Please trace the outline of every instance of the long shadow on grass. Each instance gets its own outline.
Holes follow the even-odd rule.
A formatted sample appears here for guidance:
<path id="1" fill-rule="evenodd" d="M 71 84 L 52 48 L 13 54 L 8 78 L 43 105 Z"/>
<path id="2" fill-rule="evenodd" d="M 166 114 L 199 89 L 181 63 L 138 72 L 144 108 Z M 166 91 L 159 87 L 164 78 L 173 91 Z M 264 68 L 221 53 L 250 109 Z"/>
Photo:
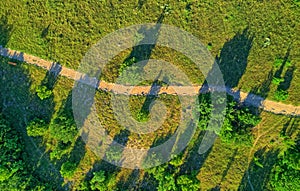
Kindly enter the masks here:
<path id="1" fill-rule="evenodd" d="M 297 66 L 293 65 L 292 66 L 288 68 L 283 78 L 283 82 L 281 82 L 278 86 L 278 90 L 282 90 L 287 91 L 289 88 L 291 84 L 291 82 L 293 78 L 294 73 L 296 69 L 296 67 Z"/>
<path id="2" fill-rule="evenodd" d="M 153 82 L 150 89 L 149 94 L 146 95 L 146 100 L 145 100 L 141 109 L 140 112 L 143 115 L 148 116 L 150 112 L 150 107 L 153 102 L 154 102 L 161 88 L 161 86 L 159 86 L 159 78 L 161 75 L 162 70 L 161 72 L 160 70 L 160 72 L 156 78 Z"/>
<path id="3" fill-rule="evenodd" d="M 276 69 L 276 66 L 272 68 L 269 72 L 267 77 L 263 82 L 262 84 L 251 89 L 251 90 L 244 102 L 245 105 L 253 105 L 257 107 L 261 106 L 263 100 L 267 98 L 269 94 L 271 84 L 277 85 L 277 90 L 278 92 L 282 91 L 286 92 L 289 88 L 294 75 L 294 73 L 296 69 L 295 64 L 290 66 L 286 63 L 290 63 L 289 59 L 290 49 L 291 48 L 289 48 L 284 58 L 285 59 L 278 59 L 277 62 L 281 62 L 279 68 Z M 281 77 L 283 73 L 285 67 L 288 67 L 285 73 L 283 78 Z M 261 96 L 259 97 L 255 96 L 257 95 Z"/>
<path id="4" fill-rule="evenodd" d="M 34 177 L 36 177 L 42 183 L 47 184 L 52 186 L 51 189 L 61 190 L 62 178 L 54 165 L 50 163 L 47 155 L 44 155 L 43 149 L 37 145 L 33 139 L 27 135 L 26 127 L 30 121 L 36 118 L 43 119 L 47 124 L 50 120 L 54 110 L 54 106 L 53 97 L 42 101 L 36 96 L 35 90 L 31 90 L 32 80 L 29 78 L 30 74 L 27 65 L 16 60 L 11 60 L 7 58 L 0 57 L 0 87 L 1 91 L 0 96 L 3 112 L 6 117 L 20 133 L 25 143 L 25 149 L 29 156 L 27 162 L 30 167 L 30 171 Z M 18 55 L 14 55 L 14 59 L 18 57 L 18 60 L 22 60 L 22 54 Z M 7 64 L 10 62 L 17 64 L 15 65 Z"/>
<path id="5" fill-rule="evenodd" d="M 13 30 L 13 26 L 9 24 L 8 25 L 8 20 L 7 16 L 2 16 L 0 19 L 0 46 L 1 46 L 5 47 L 7 44 L 10 38 L 12 30 Z"/>
<path id="6" fill-rule="evenodd" d="M 150 59 L 152 52 L 155 47 L 155 43 L 157 40 L 159 35 L 159 31 L 161 26 L 160 24 L 162 23 L 165 16 L 166 6 L 165 8 L 159 17 L 156 23 L 158 24 L 152 28 L 148 29 L 144 27 L 138 30 L 138 34 L 140 34 L 142 38 L 140 40 L 138 36 L 136 40 L 137 42 L 137 46 L 133 47 L 133 48 L 129 56 L 125 59 L 124 63 L 129 61 L 135 58 L 137 62 L 138 61 L 146 60 Z M 148 44 L 150 39 L 151 40 L 154 39 L 154 43 L 152 44 Z"/>
<path id="7" fill-rule="evenodd" d="M 237 34 L 230 40 L 225 43 L 221 51 L 220 56 L 217 56 L 215 64 L 219 67 L 221 72 L 223 75 L 223 79 L 228 93 L 233 96 L 235 100 L 240 101 L 240 91 L 232 92 L 230 88 L 234 88 L 234 87 L 238 86 L 240 80 L 245 72 L 248 62 L 248 58 L 250 51 L 252 47 L 253 39 L 254 38 L 249 31 L 247 27 L 243 32 Z M 213 68 L 207 75 L 212 79 L 217 75 Z M 207 81 L 205 83 L 199 92 L 203 91 L 205 92 L 208 87 Z M 254 100 L 258 103 L 262 100 L 258 100 Z M 215 82 L 217 86 L 219 82 Z M 215 78 L 216 80 L 219 76 Z M 214 84 L 209 84 L 212 86 Z"/>
<path id="8" fill-rule="evenodd" d="M 53 158 L 59 158 L 63 157 L 63 160 L 57 162 L 57 164 L 61 164 L 64 159 L 72 163 L 74 168 L 77 166 L 85 154 L 85 144 L 80 136 L 76 139 L 78 132 L 73 115 L 72 106 L 72 96 L 71 91 L 68 96 L 64 101 L 62 105 L 53 118 L 51 122 L 50 129 L 50 134 L 52 138 L 54 138 L 56 143 L 54 151 L 50 152 Z M 67 156 L 64 155 L 65 151 L 73 149 Z M 48 75 L 53 75 L 52 73 Z"/>
<path id="9" fill-rule="evenodd" d="M 259 149 L 254 155 L 254 157 L 243 177 L 238 190 L 245 191 L 251 190 L 260 191 L 266 190 L 266 188 L 269 178 L 272 169 L 276 162 L 278 154 L 279 154 L 279 150 L 275 150 L 267 151 L 264 149 Z"/>
<path id="10" fill-rule="evenodd" d="M 227 176 L 229 170 L 234 162 L 235 158 L 238 153 L 238 149 L 236 148 L 233 153 L 231 157 L 230 156 L 229 161 L 226 167 L 226 168 L 222 174 L 221 182 L 222 182 L 224 181 L 226 176 Z"/>
<path id="11" fill-rule="evenodd" d="M 224 81 L 226 86 L 232 87 L 236 87 L 238 85 L 239 81 L 244 73 L 246 69 L 248 61 L 248 56 L 250 52 L 250 50 L 252 46 L 253 37 L 249 34 L 248 28 L 247 28 L 241 33 L 236 34 L 233 38 L 224 44 L 219 57 L 216 58 L 218 64 L 223 75 Z"/>
<path id="12" fill-rule="evenodd" d="M 300 118 L 298 117 L 290 117 L 287 123 L 285 123 L 281 132 L 281 135 L 286 136 L 290 136 L 298 130 L 300 125 Z"/>
<path id="13" fill-rule="evenodd" d="M 54 87 L 57 81 L 59 73 L 61 72 L 62 68 L 60 64 L 56 63 L 52 63 L 51 67 L 50 67 L 49 71 L 47 71 L 45 78 L 42 80 L 41 85 L 43 85 L 47 87 L 47 89 L 52 90 L 53 90 Z"/>
<path id="14" fill-rule="evenodd" d="M 114 136 L 113 141 L 106 149 L 105 147 L 104 155 L 101 157 L 105 157 L 105 160 L 102 158 L 94 163 L 93 166 L 86 175 L 84 181 L 89 183 L 94 176 L 94 173 L 101 171 L 104 171 L 106 178 L 104 182 L 102 182 L 108 186 L 109 184 L 110 188 L 108 189 L 113 189 L 117 187 L 118 187 L 119 183 L 116 182 L 115 179 L 117 175 L 121 170 L 123 168 L 118 167 L 123 164 L 119 162 L 122 156 L 122 146 L 124 146 L 125 147 L 128 140 L 129 134 L 130 136 L 130 131 L 126 129 L 124 129 Z M 119 164 L 119 166 L 114 165 L 109 162 L 105 161 L 107 160 Z M 101 147 L 101 141 L 98 146 Z M 91 186 L 91 182 L 87 185 Z"/>
<path id="15" fill-rule="evenodd" d="M 189 152 L 188 153 L 184 161 L 183 165 L 180 166 L 180 174 L 192 174 L 197 175 L 200 171 L 206 159 L 209 155 L 212 149 L 211 147 L 206 153 L 200 155 L 198 152 L 200 145 L 202 141 L 203 136 L 205 135 L 205 131 L 201 131 L 199 135 L 196 138 L 191 149 L 187 151 Z"/>

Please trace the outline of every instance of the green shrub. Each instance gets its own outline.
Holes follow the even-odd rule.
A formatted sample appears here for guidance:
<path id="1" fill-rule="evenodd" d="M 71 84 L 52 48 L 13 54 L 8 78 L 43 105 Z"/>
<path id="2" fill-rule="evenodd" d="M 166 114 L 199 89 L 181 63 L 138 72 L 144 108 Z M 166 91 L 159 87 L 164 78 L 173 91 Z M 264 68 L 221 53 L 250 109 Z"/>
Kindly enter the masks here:
<path id="1" fill-rule="evenodd" d="M 276 58 L 273 64 L 274 67 L 276 68 L 280 67 L 284 60 L 281 58 Z"/>
<path id="2" fill-rule="evenodd" d="M 280 89 L 276 91 L 274 95 L 275 100 L 279 101 L 283 101 L 287 99 L 288 97 L 289 96 L 287 91 L 283 90 L 280 90 Z"/>
<path id="3" fill-rule="evenodd" d="M 213 43 L 208 43 L 207 46 L 206 46 L 209 51 L 212 50 L 213 45 L 211 44 Z"/>
<path id="4" fill-rule="evenodd" d="M 107 191 L 108 190 L 117 190 L 116 186 L 117 182 L 116 180 L 116 176 L 115 174 L 111 174 L 108 176 L 106 176 L 104 171 L 100 170 L 102 171 L 94 172 L 93 175 L 94 175 L 92 179 L 90 181 L 90 186 L 91 190 Z"/>
<path id="5" fill-rule="evenodd" d="M 184 162 L 184 158 L 180 155 L 179 155 L 175 157 L 169 162 L 169 163 L 175 167 L 177 168 L 177 167 L 181 166 Z"/>
<path id="6" fill-rule="evenodd" d="M 278 85 L 282 82 L 284 81 L 284 79 L 275 77 L 273 77 L 272 82 L 273 84 Z"/>
<path id="7" fill-rule="evenodd" d="M 46 86 L 38 86 L 36 89 L 37 96 L 42 100 L 46 99 L 51 97 L 52 93 L 51 89 L 50 91 Z"/>
<path id="8" fill-rule="evenodd" d="M 36 118 L 37 119 L 35 119 L 29 123 L 30 124 L 26 127 L 27 131 L 27 134 L 30 136 L 40 136 L 44 135 L 44 134 L 46 131 L 48 127 L 48 126 L 45 122 L 44 120 Z"/>
<path id="9" fill-rule="evenodd" d="M 73 163 L 68 161 L 68 162 L 63 163 L 60 170 L 61 175 L 66 178 L 70 178 L 74 175 L 77 165 Z"/>
<path id="10" fill-rule="evenodd" d="M 199 180 L 195 178 L 191 178 L 187 175 L 182 175 L 178 177 L 176 181 L 177 184 L 180 189 L 178 190 L 185 191 L 198 191 L 200 188 L 200 182 Z"/>
<path id="11" fill-rule="evenodd" d="M 127 67 L 132 65 L 137 62 L 137 59 L 134 57 L 131 58 L 126 60 L 121 64 L 121 65 L 119 69 L 119 75 L 122 74 L 123 70 Z"/>
<path id="12" fill-rule="evenodd" d="M 105 183 L 106 178 L 105 173 L 104 171 L 100 171 L 98 172 L 94 172 L 93 175 L 94 175 L 90 182 L 90 186 L 91 190 L 107 191 L 107 187 Z"/>
<path id="13" fill-rule="evenodd" d="M 291 60 L 288 59 L 285 64 L 286 67 L 288 67 L 292 66 L 292 64 Z"/>
<path id="14" fill-rule="evenodd" d="M 73 142 L 75 139 L 78 132 L 78 130 L 73 118 L 69 117 L 68 115 L 62 114 L 54 119 L 51 123 L 50 126 L 50 134 L 56 139 L 63 142 L 64 143 Z"/>
<path id="15" fill-rule="evenodd" d="M 293 145 L 284 152 L 283 155 L 279 156 L 279 157 L 271 173 L 269 183 L 272 189 L 273 190 L 277 191 L 288 190 L 300 190 L 300 183 L 299 185 L 300 179 L 300 146 L 298 141 L 295 141 Z"/>
<path id="16" fill-rule="evenodd" d="M 137 113 L 137 121 L 141 122 L 145 122 L 149 120 L 149 114 L 145 112 L 141 111 Z"/>
<path id="17" fill-rule="evenodd" d="M 255 126 L 260 122 L 260 118 L 252 113 L 249 109 L 244 107 L 240 107 L 237 102 L 233 100 L 233 99 L 230 95 L 228 98 L 225 117 L 223 124 L 220 130 L 214 129 L 210 129 L 215 131 L 215 133 L 219 135 L 222 141 L 226 143 L 231 143 L 247 145 L 251 145 L 252 139 L 251 128 Z M 199 98 L 200 102 L 199 107 L 200 118 L 199 120 L 198 127 L 202 130 L 206 130 L 211 117 L 213 117 L 212 123 L 216 125 L 211 126 L 219 126 L 219 116 L 211 116 L 212 106 L 210 99 L 209 94 L 205 95 L 200 95 Z"/>

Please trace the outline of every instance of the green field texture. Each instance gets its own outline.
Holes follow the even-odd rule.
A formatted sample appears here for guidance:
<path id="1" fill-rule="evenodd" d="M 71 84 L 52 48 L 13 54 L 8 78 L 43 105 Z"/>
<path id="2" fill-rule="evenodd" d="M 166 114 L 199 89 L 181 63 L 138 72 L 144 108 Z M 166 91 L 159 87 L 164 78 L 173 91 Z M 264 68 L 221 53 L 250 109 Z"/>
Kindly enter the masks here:
<path id="1" fill-rule="evenodd" d="M 247 92 L 255 93 L 269 99 L 276 100 L 275 93 L 279 88 L 287 91 L 289 96 L 283 102 L 299 105 L 300 79 L 298 67 L 300 66 L 300 6 L 297 0 L 252 1 L 198 1 L 194 0 L 162 1 L 152 1 L 140 0 L 123 2 L 114 0 L 106 1 L 102 0 L 56 1 L 3 0 L 0 4 L 0 45 L 58 62 L 66 67 L 77 69 L 81 60 L 90 47 L 106 35 L 121 28 L 135 24 L 152 23 L 160 22 L 178 27 L 189 32 L 198 38 L 210 51 L 212 55 L 218 60 L 226 85 L 239 88 Z M 52 190 L 62 190 L 67 187 L 77 190 L 84 187 L 93 177 L 93 173 L 102 170 L 116 178 L 110 183 L 109 189 L 121 188 L 127 190 L 135 190 L 137 185 L 146 190 L 155 190 L 157 181 L 144 170 L 132 170 L 115 167 L 103 161 L 92 152 L 76 134 L 69 145 L 63 145 L 63 149 L 51 129 L 47 129 L 43 136 L 31 137 L 25 129 L 34 118 L 42 118 L 48 126 L 61 112 L 70 113 L 73 81 L 63 77 L 54 78 L 46 71 L 35 66 L 15 61 L 17 66 L 8 65 L 9 59 L 0 56 L 0 98 L 2 112 L 20 134 L 25 146 L 25 151 L 30 157 L 26 157 L 26 163 L 32 167 L 32 174 L 38 178 L 41 183 L 53 183 Z M 201 190 L 251 190 L 250 183 L 255 190 L 272 190 L 268 182 L 270 174 L 278 157 L 287 149 L 290 139 L 295 140 L 299 130 L 299 118 L 260 112 L 261 122 L 251 130 L 254 145 L 238 147 L 234 144 L 225 144 L 219 138 L 207 154 L 200 156 L 194 152 L 201 142 L 194 140 L 181 155 L 184 164 L 179 165 L 177 174 L 191 173 L 199 181 Z M 167 105 L 167 119 L 160 130 L 150 135 L 131 134 L 118 124 L 110 105 L 111 93 L 96 91 L 98 115 L 111 136 L 118 137 L 120 142 L 126 142 L 127 146 L 149 147 L 153 144 L 158 144 L 175 131 L 179 116 L 180 103 L 176 97 L 169 95 L 162 96 L 158 99 Z M 202 84 L 204 79 L 193 63 L 180 53 L 163 47 L 155 47 L 149 58 L 166 60 L 180 67 L 190 78 L 193 83 Z M 102 79 L 113 82 L 117 78 L 119 68 L 133 50 L 129 49 L 114 58 L 104 71 Z M 145 100 L 143 96 L 130 96 L 130 108 L 136 119 L 145 120 L 138 113 Z M 41 85 L 46 85 L 53 93 L 45 100 L 39 99 L 36 90 Z M 60 171 L 68 160 L 76 164 L 72 175 L 63 177 Z"/>
<path id="2" fill-rule="evenodd" d="M 40 137 L 29 137 L 25 127 L 36 117 L 43 119 L 48 123 L 54 120 L 62 110 L 69 110 L 73 82 L 63 77 L 58 77 L 52 87 L 53 96 L 45 100 L 40 100 L 36 93 L 36 88 L 42 84 L 49 84 L 49 77 L 46 71 L 37 67 L 16 61 L 17 66 L 8 65 L 9 59 L 1 57 L 1 92 L 2 112 L 19 132 L 24 143 L 26 153 L 31 157 L 25 160 L 33 169 L 32 173 L 42 182 L 53 185 L 52 189 L 61 189 L 71 183 L 71 190 L 77 190 L 84 187 L 92 178 L 92 173 L 102 170 L 113 177 L 112 182 L 108 184 L 110 189 L 121 188 L 127 190 L 134 190 L 136 185 L 140 185 L 142 189 L 151 190 L 156 189 L 157 183 L 145 170 L 133 170 L 115 167 L 105 162 L 93 153 L 77 135 L 73 137 L 71 145 L 63 148 L 61 152 L 53 158 L 52 153 L 61 149 L 58 142 L 49 129 Z M 251 130 L 253 135 L 253 146 L 229 144 L 217 139 L 213 147 L 205 155 L 198 155 L 196 152 L 201 140 L 201 131 L 198 138 L 193 140 L 179 158 L 179 167 L 175 168 L 175 173 L 191 173 L 200 183 L 200 188 L 204 190 L 221 188 L 227 190 L 249 190 L 248 173 L 254 190 L 261 190 L 270 189 L 268 182 L 269 175 L 277 158 L 287 147 L 285 134 L 293 140 L 299 132 L 299 118 L 278 115 L 262 112 L 259 116 L 263 119 L 256 127 Z M 178 98 L 166 95 L 158 98 L 167 105 L 167 119 L 162 127 L 154 133 L 140 136 L 136 134 L 128 132 L 117 123 L 111 108 L 111 94 L 97 90 L 96 97 L 96 105 L 99 117 L 110 136 L 117 137 L 117 141 L 128 146 L 136 146 L 142 148 L 147 148 L 154 144 L 159 144 L 173 132 L 179 119 L 179 112 L 180 104 Z M 146 97 L 138 96 L 130 96 L 130 105 L 133 116 L 135 116 L 141 107 Z M 62 179 L 60 171 L 63 164 L 68 161 L 75 162 L 76 166 L 71 175 Z M 256 160 L 264 167 L 258 167 Z"/>
<path id="3" fill-rule="evenodd" d="M 138 0 L 122 2 L 113 0 L 107 1 L 92 0 L 70 1 L 13 1 L 3 0 L 0 7 L 0 45 L 22 51 L 50 60 L 56 61 L 65 66 L 76 69 L 87 51 L 103 37 L 121 28 L 136 24 L 151 23 L 158 22 L 179 27 L 197 37 L 211 52 L 212 56 L 218 58 L 221 70 L 227 85 L 240 88 L 245 91 L 259 94 L 273 100 L 278 86 L 270 82 L 274 77 L 284 79 L 279 89 L 287 90 L 289 95 L 285 102 L 299 105 L 300 101 L 297 93 L 300 89 L 298 68 L 300 60 L 299 42 L 300 26 L 299 27 L 300 10 L 299 3 L 294 0 L 256 1 L 229 1 L 205 0 L 197 1 L 193 0 L 171 1 L 148 1 Z M 195 71 L 193 64 L 180 53 L 160 47 L 156 47 L 148 57 L 165 60 L 181 67 L 190 78 L 192 82 L 198 84 L 203 82 L 199 71 Z M 131 50 L 127 50 L 116 57 L 107 68 L 108 74 L 102 77 L 108 81 L 114 81 L 118 68 L 130 54 Z M 281 58 L 283 63 L 277 64 Z M 285 62 L 288 58 L 289 67 Z"/>

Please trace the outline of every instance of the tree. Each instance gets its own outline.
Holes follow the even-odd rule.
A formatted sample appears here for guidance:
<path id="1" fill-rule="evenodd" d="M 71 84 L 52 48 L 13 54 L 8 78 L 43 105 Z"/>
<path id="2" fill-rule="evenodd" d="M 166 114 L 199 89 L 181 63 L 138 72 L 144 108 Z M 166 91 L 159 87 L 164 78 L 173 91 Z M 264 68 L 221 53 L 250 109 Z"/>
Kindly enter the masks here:
<path id="1" fill-rule="evenodd" d="M 106 191 L 107 189 L 107 187 L 105 183 L 106 178 L 105 173 L 104 171 L 100 171 L 98 172 L 94 172 L 93 175 L 94 175 L 90 182 L 90 186 L 92 190 Z"/>
<path id="2" fill-rule="evenodd" d="M 73 118 L 70 117 L 66 115 L 62 114 L 54 119 L 50 125 L 50 133 L 52 136 L 53 137 L 60 141 L 61 141 L 64 143 L 73 142 L 75 139 L 78 131 Z"/>
<path id="3" fill-rule="evenodd" d="M 239 106 L 237 102 L 233 100 L 232 96 L 229 96 L 227 101 L 226 112 L 224 121 L 220 130 L 214 130 L 220 137 L 223 142 L 230 143 L 249 145 L 251 145 L 252 141 L 251 129 L 259 123 L 261 119 L 257 116 L 251 113 L 251 112 L 248 108 Z M 217 115 L 213 116 L 211 115 L 213 110 L 214 109 L 210 99 L 209 94 L 201 95 L 200 94 L 199 101 L 200 99 L 199 110 L 200 117 L 199 121 L 198 126 L 201 130 L 207 130 L 207 127 L 210 120 L 212 120 L 212 122 L 215 126 L 219 126 L 220 120 L 222 116 Z"/>

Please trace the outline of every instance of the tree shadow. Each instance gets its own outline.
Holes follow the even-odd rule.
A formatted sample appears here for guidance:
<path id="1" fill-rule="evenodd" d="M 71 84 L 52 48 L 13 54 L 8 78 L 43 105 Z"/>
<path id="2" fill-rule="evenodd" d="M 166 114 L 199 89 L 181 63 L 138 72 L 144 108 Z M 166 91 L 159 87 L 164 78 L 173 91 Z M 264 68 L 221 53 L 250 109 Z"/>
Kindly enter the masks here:
<path id="1" fill-rule="evenodd" d="M 285 66 L 288 60 L 290 54 L 291 48 L 291 44 L 288 48 L 288 49 L 283 59 L 282 64 L 281 64 L 279 69 L 277 70 L 276 71 L 274 75 L 274 77 L 279 78 L 280 78 L 283 72 Z"/>
<path id="2" fill-rule="evenodd" d="M 0 48 L 1 46 L 5 47 L 9 41 L 11 34 L 13 30 L 13 26 L 14 25 L 8 24 L 8 20 L 7 16 L 2 16 L 0 19 Z"/>
<path id="3" fill-rule="evenodd" d="M 231 157 L 230 156 L 229 161 L 227 165 L 225 170 L 223 171 L 221 181 L 222 182 L 224 181 L 226 176 L 227 176 L 229 170 L 233 164 L 235 160 L 235 158 L 238 153 L 238 148 L 236 148 L 233 153 Z"/>
<path id="4" fill-rule="evenodd" d="M 293 66 L 289 67 L 285 73 L 283 80 L 283 82 L 281 82 L 278 86 L 278 90 L 284 90 L 284 91 L 288 90 L 291 84 L 291 82 L 293 78 L 294 73 L 296 69 L 296 66 L 295 65 L 291 65 Z"/>
<path id="5" fill-rule="evenodd" d="M 138 9 L 140 10 L 147 1 L 148 0 L 138 0 Z"/>
<path id="6" fill-rule="evenodd" d="M 204 154 L 200 154 L 198 153 L 200 145 L 202 142 L 202 140 L 206 132 L 205 131 L 201 131 L 194 144 L 191 149 L 191 150 L 188 151 L 188 154 L 185 159 L 183 164 L 180 167 L 180 174 L 195 174 L 197 175 L 200 171 L 205 161 L 209 155 L 212 150 L 212 147 L 206 152 Z"/>
<path id="7" fill-rule="evenodd" d="M 279 150 L 272 150 L 268 151 L 267 152 L 265 148 L 257 151 L 254 155 L 254 157 L 249 166 L 243 177 L 238 190 L 248 190 L 246 191 L 251 190 L 260 191 L 266 190 L 267 183 L 268 183 L 271 171 L 277 160 L 279 152 Z"/>
<path id="8" fill-rule="evenodd" d="M 56 148 L 58 152 L 59 153 L 64 150 L 69 149 L 72 145 L 74 142 L 74 148 L 72 149 L 79 148 L 76 144 L 80 144 L 80 139 L 75 140 L 76 136 L 77 138 L 78 130 L 73 116 L 72 101 L 72 92 L 69 92 L 68 96 L 67 97 L 63 102 L 61 106 L 58 110 L 55 115 L 52 119 L 50 127 L 50 133 L 51 137 L 55 139 L 57 144 Z M 57 155 L 61 157 L 64 155 Z"/>
<path id="9" fill-rule="evenodd" d="M 267 97 L 270 90 L 270 87 L 272 83 L 272 78 L 273 80 L 274 73 L 273 69 L 271 70 L 270 70 L 267 77 L 262 83 L 262 84 L 251 89 L 249 93 L 252 94 L 259 95 L 263 98 L 265 99 Z M 245 102 L 247 102 L 249 98 L 247 97 Z M 250 100 L 249 101 L 250 103 Z"/>
<path id="10" fill-rule="evenodd" d="M 136 42 L 137 46 L 134 46 L 130 54 L 124 61 L 125 62 L 127 62 L 133 58 L 134 58 L 138 61 L 146 60 L 150 59 L 152 52 L 156 45 L 155 44 L 159 36 L 159 32 L 161 25 L 160 25 L 163 21 L 165 16 L 166 8 L 167 7 L 165 7 L 162 12 L 157 21 L 156 20 L 157 25 L 149 29 L 144 26 L 142 27 L 138 30 L 138 35 L 136 38 Z M 152 44 L 148 44 L 149 40 L 153 41 L 152 40 L 153 38 L 154 43 Z M 145 65 L 147 64 L 146 62 Z"/>
<path id="11" fill-rule="evenodd" d="M 132 170 L 129 176 L 125 179 L 124 178 L 120 180 L 119 181 L 117 184 L 117 188 L 119 188 L 121 190 L 141 190 L 139 189 L 145 190 L 143 189 L 142 189 L 140 184 L 141 184 L 142 181 L 138 178 L 140 178 L 141 170 L 137 169 L 133 169 L 135 170 Z"/>
<path id="12" fill-rule="evenodd" d="M 160 71 L 160 72 L 157 76 L 152 83 L 149 93 L 146 96 L 146 100 L 144 102 L 140 111 L 140 113 L 145 114 L 143 115 L 148 116 L 150 112 L 150 108 L 152 102 L 153 103 L 157 97 L 159 92 L 161 88 L 161 86 L 159 84 L 159 79 L 161 75 L 162 71 Z"/>
<path id="13" fill-rule="evenodd" d="M 262 106 L 262 102 L 268 97 L 272 83 L 276 83 L 275 80 L 278 79 L 282 79 L 282 81 L 278 84 L 277 89 L 277 91 L 281 90 L 286 91 L 288 90 L 291 84 L 291 82 L 293 78 L 294 73 L 296 69 L 295 65 L 289 66 L 283 78 L 283 80 L 281 77 L 283 73 L 284 69 L 287 65 L 288 60 L 289 62 L 290 47 L 289 47 L 283 60 L 280 66 L 277 70 L 274 69 L 277 69 L 273 67 L 269 72 L 267 77 L 263 82 L 262 84 L 251 89 L 251 90 L 248 95 L 244 101 L 245 106 L 246 105 L 252 105 L 258 108 L 258 107 Z M 260 113 L 260 112 L 257 108 L 257 112 Z"/>
<path id="14" fill-rule="evenodd" d="M 49 71 L 47 71 L 45 78 L 42 80 L 41 85 L 42 85 L 46 86 L 49 90 L 53 90 L 54 87 L 58 79 L 58 77 L 62 69 L 62 66 L 58 63 L 52 63 L 51 67 L 50 67 Z"/>
<path id="15" fill-rule="evenodd" d="M 286 136 L 291 136 L 298 128 L 299 130 L 300 122 L 300 118 L 298 117 L 290 117 L 287 123 L 285 123 L 282 130 L 281 131 L 281 135 Z"/>
<path id="16" fill-rule="evenodd" d="M 49 123 L 54 111 L 54 102 L 52 98 L 41 101 L 31 89 L 32 83 L 31 79 L 29 78 L 30 74 L 29 70 L 27 69 L 27 65 L 17 60 L 23 60 L 23 54 L 14 54 L 12 59 L 0 57 L 0 79 L 1 77 L 0 86 L 0 98 L 3 110 L 3 113 L 7 118 L 20 133 L 25 144 L 25 152 L 28 153 L 28 159 L 25 160 L 30 168 L 31 175 L 37 178 L 41 182 L 52 185 L 52 189 L 61 190 L 63 189 L 61 185 L 63 180 L 56 166 L 51 163 L 47 154 L 46 155 L 44 149 L 36 144 L 39 139 L 35 140 L 27 134 L 26 127 L 30 122 L 32 120 L 36 118 L 42 119 L 47 123 Z M 15 66 L 7 64 L 9 62 L 17 63 Z"/>
<path id="17" fill-rule="evenodd" d="M 46 38 L 49 32 L 50 26 L 52 24 L 48 24 L 48 26 L 44 29 L 43 30 L 41 34 L 41 38 Z"/>
<path id="18" fill-rule="evenodd" d="M 232 88 L 237 86 L 242 76 L 245 72 L 247 66 L 248 60 L 248 56 L 252 47 L 253 38 L 254 37 L 249 34 L 248 28 L 245 28 L 242 33 L 240 33 L 236 34 L 233 38 L 224 44 L 219 57 L 217 55 L 216 59 L 220 69 L 223 75 L 223 78 L 226 86 L 228 86 Z"/>
<path id="19" fill-rule="evenodd" d="M 11 54 L 8 49 L 4 48 L 1 47 L 1 44 L 0 47 L 0 55 L 4 57 L 7 57 L 13 60 L 10 61 L 14 62 L 15 61 L 24 62 L 24 54 L 23 52 L 17 53 L 19 52 L 14 52 L 14 54 Z"/>

